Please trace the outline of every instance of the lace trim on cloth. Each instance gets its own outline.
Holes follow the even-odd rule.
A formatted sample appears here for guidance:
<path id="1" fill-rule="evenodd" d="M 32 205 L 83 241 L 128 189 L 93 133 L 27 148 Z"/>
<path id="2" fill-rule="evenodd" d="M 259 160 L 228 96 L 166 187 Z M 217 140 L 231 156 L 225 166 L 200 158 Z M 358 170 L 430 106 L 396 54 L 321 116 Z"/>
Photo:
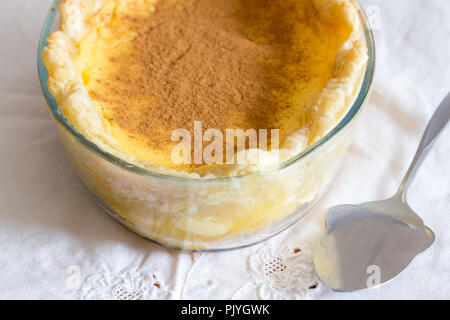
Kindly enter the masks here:
<path id="1" fill-rule="evenodd" d="M 163 276 L 152 268 L 146 268 L 134 271 L 110 272 L 107 268 L 90 274 L 83 280 L 77 293 L 79 299 L 100 300 L 122 300 L 185 299 L 271 299 L 279 300 L 308 299 L 320 293 L 319 282 L 314 269 L 312 251 L 310 246 L 301 247 L 294 244 L 280 248 L 279 243 L 265 244 L 257 247 L 219 254 L 203 253 L 188 254 L 183 252 L 178 255 L 190 255 L 191 265 L 183 271 L 181 278 L 168 274 Z M 225 271 L 234 268 L 232 274 Z"/>
<path id="2" fill-rule="evenodd" d="M 102 274 L 93 274 L 87 277 L 81 288 L 81 299 L 98 300 L 138 300 L 161 299 L 165 299 L 170 298 L 173 292 L 166 287 L 156 274 L 140 272 L 134 273 L 126 272 L 123 274 L 110 274 L 106 273 Z"/>
<path id="3" fill-rule="evenodd" d="M 283 247 L 274 244 L 268 245 L 267 243 L 258 247 L 246 249 L 242 251 L 223 253 L 219 260 L 216 256 L 209 254 L 194 254 L 193 263 L 187 274 L 181 294 L 181 299 L 273 299 L 277 300 L 308 299 L 320 293 L 319 282 L 314 269 L 312 252 L 307 245 L 304 250 L 295 245 Z M 233 267 L 233 273 L 226 272 Z"/>
<path id="4" fill-rule="evenodd" d="M 300 247 L 286 247 L 281 250 L 274 247 L 267 247 L 263 246 L 256 254 L 249 257 L 248 262 L 249 267 L 252 272 L 252 281 L 257 287 L 257 296 L 261 299 L 275 299 L 279 300 L 292 299 L 303 299 L 307 298 L 312 290 L 316 289 L 318 285 L 318 281 L 314 270 L 313 257 L 311 253 L 302 251 Z"/>

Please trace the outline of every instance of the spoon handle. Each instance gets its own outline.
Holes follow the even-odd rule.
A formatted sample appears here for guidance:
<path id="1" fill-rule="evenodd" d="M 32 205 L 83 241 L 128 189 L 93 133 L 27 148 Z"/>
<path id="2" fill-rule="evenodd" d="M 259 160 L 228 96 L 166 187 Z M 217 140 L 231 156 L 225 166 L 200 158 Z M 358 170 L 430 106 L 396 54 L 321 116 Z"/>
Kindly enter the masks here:
<path id="1" fill-rule="evenodd" d="M 402 200 L 406 202 L 406 193 L 418 170 L 418 169 L 440 134 L 446 126 L 450 119 L 450 92 L 440 105 L 435 112 L 426 129 L 413 161 L 404 178 L 397 193 L 397 195 L 401 197 Z"/>

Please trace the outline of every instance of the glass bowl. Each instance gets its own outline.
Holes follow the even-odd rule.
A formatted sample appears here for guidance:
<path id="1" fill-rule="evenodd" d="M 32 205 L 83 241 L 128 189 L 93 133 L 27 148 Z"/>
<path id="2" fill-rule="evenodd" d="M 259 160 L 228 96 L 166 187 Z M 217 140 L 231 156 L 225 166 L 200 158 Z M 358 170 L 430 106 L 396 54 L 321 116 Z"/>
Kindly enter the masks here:
<path id="1" fill-rule="evenodd" d="M 275 171 L 254 173 L 242 176 L 211 179 L 200 179 L 171 176 L 153 172 L 126 162 L 103 150 L 80 134 L 66 119 L 47 86 L 48 75 L 42 60 L 42 54 L 49 33 L 57 29 L 59 17 L 57 8 L 59 1 L 55 1 L 49 12 L 42 29 L 38 51 L 38 71 L 43 92 L 50 110 L 55 119 L 61 141 L 78 174 L 88 189 L 105 211 L 122 224 L 146 239 L 170 248 L 191 251 L 219 251 L 246 247 L 263 241 L 287 229 L 307 213 L 332 179 L 351 141 L 359 115 L 370 95 L 375 66 L 375 50 L 373 37 L 366 14 L 360 9 L 360 17 L 368 49 L 369 58 L 359 93 L 346 115 L 332 131 L 301 153 L 280 165 Z"/>

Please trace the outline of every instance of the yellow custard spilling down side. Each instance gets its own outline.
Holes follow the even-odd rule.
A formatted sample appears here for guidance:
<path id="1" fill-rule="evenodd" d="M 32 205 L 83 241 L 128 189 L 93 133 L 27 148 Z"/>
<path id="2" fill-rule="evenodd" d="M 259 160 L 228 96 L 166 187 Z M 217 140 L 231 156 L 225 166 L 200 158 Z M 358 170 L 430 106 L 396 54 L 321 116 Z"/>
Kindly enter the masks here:
<path id="1" fill-rule="evenodd" d="M 359 90 L 367 61 L 367 48 L 362 35 L 357 4 L 346 0 L 63 0 L 60 5 L 61 23 L 59 30 L 50 35 L 43 57 L 49 76 L 48 87 L 70 123 L 89 140 L 102 149 L 128 162 L 155 172 L 175 176 L 197 178 L 231 177 L 260 171 L 262 163 L 200 165 L 176 164 L 171 160 L 171 152 L 177 143 L 170 140 L 174 129 L 186 129 L 192 133 L 194 121 L 202 121 L 203 130 L 218 129 L 223 132 L 227 129 L 279 129 L 280 149 L 265 151 L 268 160 L 275 150 L 283 162 L 290 159 L 321 138 L 337 125 L 350 108 Z M 200 187 L 165 185 L 161 182 L 150 183 L 117 172 L 79 153 L 69 153 L 78 171 L 89 188 L 120 215 L 134 224 L 133 228 L 141 234 L 165 244 L 183 248 L 190 242 L 190 248 L 198 248 L 208 241 L 226 238 L 280 221 L 298 207 L 315 199 L 322 188 L 331 179 L 332 169 L 325 168 L 328 157 L 339 158 L 346 145 L 343 141 L 320 159 L 283 177 L 264 176 L 238 181 L 235 186 L 215 185 Z"/>

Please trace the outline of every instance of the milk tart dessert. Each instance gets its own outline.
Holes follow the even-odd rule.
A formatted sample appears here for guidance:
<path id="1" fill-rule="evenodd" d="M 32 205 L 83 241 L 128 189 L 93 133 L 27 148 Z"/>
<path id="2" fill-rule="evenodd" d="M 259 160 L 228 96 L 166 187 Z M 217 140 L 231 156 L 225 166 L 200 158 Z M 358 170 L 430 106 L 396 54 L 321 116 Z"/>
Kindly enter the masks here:
<path id="1" fill-rule="evenodd" d="M 355 3 L 345 0 L 64 0 L 60 5 L 61 19 L 60 30 L 50 36 L 44 58 L 49 74 L 49 87 L 65 115 L 75 128 L 95 144 L 125 160 L 153 171 L 185 176 L 232 176 L 258 170 L 253 163 L 234 165 L 197 165 L 175 164 L 171 159 L 171 151 L 176 143 L 171 140 L 172 131 L 181 128 L 192 130 L 194 121 L 202 121 L 202 130 L 217 129 L 225 133 L 226 129 L 279 129 L 279 148 L 281 160 L 287 160 L 321 138 L 333 128 L 345 114 L 358 86 L 367 58 L 367 50 L 360 34 L 360 24 Z"/>
<path id="2" fill-rule="evenodd" d="M 347 0 L 62 0 L 59 6 L 60 28 L 49 36 L 43 54 L 43 60 L 48 72 L 48 87 L 67 120 L 83 136 L 102 150 L 130 164 L 157 174 L 202 180 L 259 174 L 277 155 L 278 163 L 289 161 L 330 132 L 348 112 L 360 89 L 368 58 L 367 48 L 356 2 Z M 296 172 L 279 179 L 272 176 L 258 181 L 242 180 L 233 186 L 177 189 L 171 185 L 148 186 L 103 172 L 92 164 L 81 169 L 90 188 L 142 234 L 163 243 L 183 248 L 185 242 L 200 243 L 231 236 L 255 228 L 270 225 L 293 212 L 295 208 L 314 199 L 328 179 L 327 160 L 341 153 L 341 147 L 334 149 L 320 161 L 312 161 Z M 278 129 L 277 148 L 269 138 L 269 148 L 261 150 L 262 160 L 255 162 L 248 159 L 240 163 L 175 163 L 171 154 L 177 142 L 170 138 L 175 130 L 184 129 L 193 135 L 195 122 L 201 122 L 203 133 L 212 128 L 225 134 L 227 129 L 255 130 Z M 243 196 L 236 199 L 236 187 Z"/>

